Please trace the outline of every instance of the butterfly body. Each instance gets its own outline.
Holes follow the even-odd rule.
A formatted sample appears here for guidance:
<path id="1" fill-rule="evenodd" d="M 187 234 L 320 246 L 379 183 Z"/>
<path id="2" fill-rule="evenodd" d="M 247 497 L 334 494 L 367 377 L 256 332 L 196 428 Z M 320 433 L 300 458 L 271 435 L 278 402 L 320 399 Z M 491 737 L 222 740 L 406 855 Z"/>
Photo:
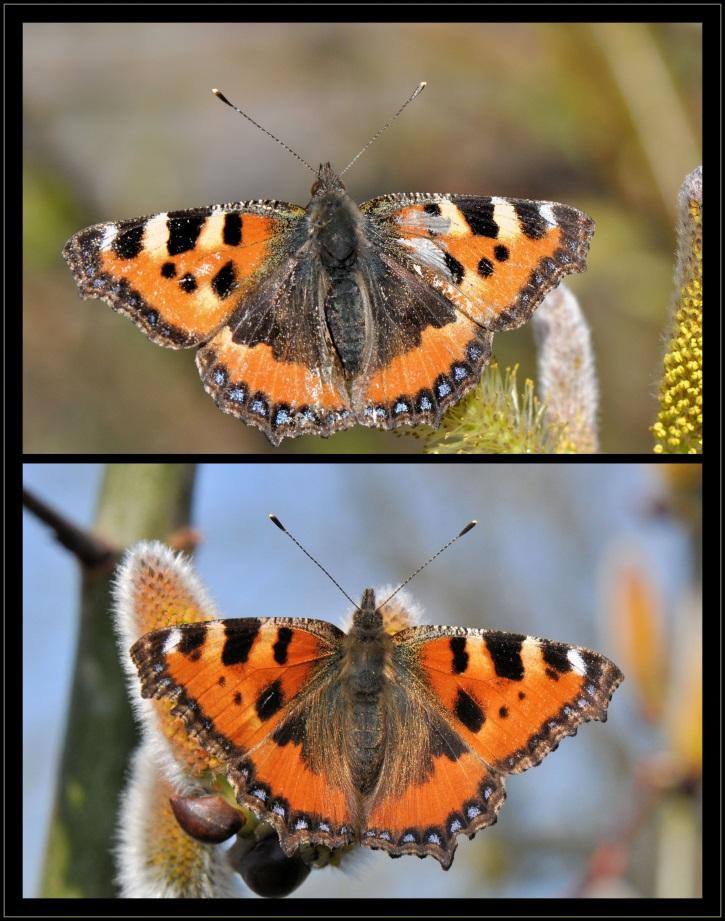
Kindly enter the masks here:
<path id="1" fill-rule="evenodd" d="M 100 297 L 135 323 L 154 342 L 170 348 L 198 347 L 197 366 L 205 388 L 221 409 L 262 430 L 273 443 L 305 433 L 328 435 L 356 424 L 387 429 L 422 423 L 438 426 L 443 412 L 476 384 L 491 355 L 493 332 L 519 327 L 565 274 L 583 270 L 594 224 L 584 213 L 563 204 L 473 195 L 414 193 L 384 195 L 357 206 L 328 162 L 320 167 L 307 208 L 270 199 L 239 202 L 99 224 L 76 233 L 62 250 L 84 297 Z"/>
<path id="2" fill-rule="evenodd" d="M 364 366 L 366 343 L 370 342 L 368 327 L 372 318 L 366 310 L 359 264 L 365 257 L 365 234 L 363 216 L 328 163 L 320 166 L 320 179 L 312 186 L 313 197 L 306 210 L 306 220 L 309 227 L 311 258 L 319 261 L 321 296 L 324 300 L 323 317 L 326 330 L 347 379 L 361 372 Z"/>
<path id="3" fill-rule="evenodd" d="M 389 696 L 385 691 L 393 676 L 393 646 L 391 638 L 385 633 L 382 616 L 375 604 L 375 594 L 370 588 L 363 595 L 360 607 L 355 613 L 352 627 L 344 642 L 344 650 L 340 666 L 341 691 L 346 712 L 342 721 L 344 725 L 351 727 L 346 753 L 350 776 L 356 796 L 365 797 L 372 792 L 380 776 L 385 748 L 386 703 Z M 360 804 L 356 804 L 356 814 L 361 812 Z"/>
<path id="4" fill-rule="evenodd" d="M 274 826 L 284 853 L 291 855 L 304 843 L 335 848 L 355 843 L 401 855 L 434 856 L 445 869 L 451 865 L 458 835 L 470 835 L 494 822 L 505 797 L 504 774 L 531 768 L 585 720 L 605 719 L 608 701 L 623 676 L 612 662 L 589 650 L 521 635 L 472 628 L 410 625 L 405 603 L 397 599 L 381 604 L 372 589 L 366 589 L 347 633 L 324 621 L 280 617 L 198 621 L 151 631 L 134 644 L 130 653 L 140 679 L 142 696 L 171 706 L 170 716 L 227 777 L 240 803 Z M 127 596 L 159 610 L 159 601 L 153 598 L 159 565 L 170 566 L 154 545 L 140 545 L 146 549 L 131 559 L 121 577 Z M 204 611 L 194 600 L 196 586 L 177 571 L 190 610 Z"/>

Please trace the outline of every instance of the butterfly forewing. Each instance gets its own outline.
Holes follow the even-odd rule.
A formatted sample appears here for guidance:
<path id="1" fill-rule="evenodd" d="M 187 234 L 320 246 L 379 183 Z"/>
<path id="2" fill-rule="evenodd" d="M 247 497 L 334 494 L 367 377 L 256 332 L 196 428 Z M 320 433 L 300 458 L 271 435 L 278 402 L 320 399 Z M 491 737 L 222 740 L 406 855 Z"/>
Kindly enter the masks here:
<path id="1" fill-rule="evenodd" d="M 98 224 L 72 236 L 62 251 L 84 296 L 102 298 L 119 312 L 127 316 L 157 344 L 173 348 L 186 348 L 205 341 L 228 320 L 241 299 L 255 284 L 259 273 L 276 262 L 291 227 L 304 211 L 297 206 L 275 202 L 243 202 L 182 211 L 167 212 L 121 222 Z"/>
<path id="2" fill-rule="evenodd" d="M 172 697 L 188 725 L 207 736 L 216 756 L 228 760 L 235 754 L 247 751 L 273 731 L 282 718 L 287 707 L 302 692 L 312 686 L 321 669 L 335 653 L 339 630 L 326 622 L 280 618 L 258 619 L 251 618 L 183 625 L 147 634 L 132 647 L 131 656 L 138 670 L 144 696 Z"/>
<path id="3" fill-rule="evenodd" d="M 594 227 L 590 218 L 576 209 L 556 203 L 492 197 L 420 193 L 407 195 L 390 195 L 369 201 L 362 206 L 363 212 L 381 221 L 391 239 L 390 249 L 409 265 L 416 267 L 432 288 L 442 289 L 457 308 L 478 324 L 491 331 L 514 328 L 526 321 L 545 295 L 565 274 L 584 270 L 586 255 Z"/>
<path id="4" fill-rule="evenodd" d="M 490 766 L 501 772 L 521 772 L 538 763 L 567 735 L 574 734 L 580 723 L 591 720 L 606 720 L 606 710 L 611 696 L 623 678 L 619 669 L 606 658 L 587 649 L 518 634 L 463 628 L 422 627 L 397 634 L 396 641 L 411 652 L 420 674 L 449 715 L 453 726 L 470 747 Z"/>

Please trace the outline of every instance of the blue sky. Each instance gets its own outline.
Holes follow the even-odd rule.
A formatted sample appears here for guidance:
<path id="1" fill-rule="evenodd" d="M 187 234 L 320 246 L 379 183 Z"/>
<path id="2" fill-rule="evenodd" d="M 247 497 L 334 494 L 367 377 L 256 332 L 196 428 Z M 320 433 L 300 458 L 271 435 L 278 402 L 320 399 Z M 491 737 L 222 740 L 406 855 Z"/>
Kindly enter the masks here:
<path id="1" fill-rule="evenodd" d="M 658 490 L 651 467 L 634 464 L 559 464 L 213 464 L 199 466 L 192 523 L 204 537 L 195 557 L 198 571 L 224 616 L 286 615 L 316 617 L 337 622 L 349 605 L 338 591 L 265 516 L 274 511 L 355 599 L 365 586 L 397 585 L 473 517 L 480 525 L 418 576 L 409 588 L 432 622 L 510 629 L 591 647 L 615 657 L 602 605 L 601 570 L 612 549 L 631 546 L 645 557 L 666 598 L 677 597 L 686 585 L 688 566 L 686 537 L 669 520 L 646 515 L 647 502 Z M 569 823 L 595 825 L 603 834 L 611 817 L 609 805 L 623 779 L 619 749 L 640 750 L 649 743 L 632 717 L 626 682 L 615 697 L 608 725 L 590 724 L 534 770 L 509 781 L 509 798 L 496 826 L 461 844 L 452 869 L 445 874 L 430 860 L 392 860 L 379 853 L 362 856 L 351 873 L 314 872 L 299 894 L 431 896 L 486 894 L 555 895 L 576 879 L 579 854 L 566 861 L 558 853 L 536 853 L 495 885 L 480 876 L 486 860 L 512 842 L 560 835 Z M 35 895 L 65 718 L 74 647 L 79 579 L 75 563 L 40 523 L 24 514 L 24 894 Z M 102 465 L 31 465 L 25 467 L 25 485 L 80 525 L 91 524 Z"/>

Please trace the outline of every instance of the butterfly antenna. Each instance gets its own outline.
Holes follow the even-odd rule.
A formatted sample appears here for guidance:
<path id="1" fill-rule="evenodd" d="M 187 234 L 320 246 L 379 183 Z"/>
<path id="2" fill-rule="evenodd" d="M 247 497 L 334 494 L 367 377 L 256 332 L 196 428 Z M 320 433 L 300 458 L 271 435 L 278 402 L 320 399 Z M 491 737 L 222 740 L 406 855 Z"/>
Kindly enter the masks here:
<path id="1" fill-rule="evenodd" d="M 315 174 L 318 172 L 290 147 L 265 128 L 259 124 L 247 114 L 229 101 L 219 89 L 213 87 L 212 91 L 220 100 L 233 109 L 254 125 L 260 130 L 269 136 L 289 152 Z"/>
<path id="2" fill-rule="evenodd" d="M 380 606 L 381 607 L 386 604 L 417 575 L 440 555 L 450 546 L 476 526 L 478 520 L 472 520 L 454 537 L 450 540 L 436 553 L 407 578 Z"/>
<path id="3" fill-rule="evenodd" d="M 360 607 L 345 591 L 341 586 L 332 576 L 303 546 L 285 527 L 274 513 L 267 515 L 271 521 L 292 540 L 313 563 L 320 568 L 337 587 L 342 593 L 354 606 L 356 609 Z"/>
<path id="4" fill-rule="evenodd" d="M 357 160 L 382 134 L 400 115 L 403 111 L 423 90 L 427 84 L 424 80 L 417 87 L 414 91 L 390 120 L 370 139 L 358 153 L 342 171 L 339 175 L 343 176 Z"/>

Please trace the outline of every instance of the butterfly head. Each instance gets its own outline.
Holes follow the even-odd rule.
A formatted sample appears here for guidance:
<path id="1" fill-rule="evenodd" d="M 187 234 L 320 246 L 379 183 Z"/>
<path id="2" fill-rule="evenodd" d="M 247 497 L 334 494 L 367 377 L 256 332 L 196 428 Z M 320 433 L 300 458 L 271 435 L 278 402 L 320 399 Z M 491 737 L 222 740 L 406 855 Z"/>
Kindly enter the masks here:
<path id="1" fill-rule="evenodd" d="M 345 192 L 346 188 L 344 184 L 329 162 L 324 164 L 320 164 L 316 180 L 313 184 L 311 190 L 312 196 L 320 196 L 332 192 Z"/>
<path id="2" fill-rule="evenodd" d="M 383 620 L 381 612 L 377 605 L 375 591 L 371 588 L 366 588 L 363 592 L 359 606 L 353 615 L 353 629 L 356 633 L 379 632 L 382 627 Z"/>

